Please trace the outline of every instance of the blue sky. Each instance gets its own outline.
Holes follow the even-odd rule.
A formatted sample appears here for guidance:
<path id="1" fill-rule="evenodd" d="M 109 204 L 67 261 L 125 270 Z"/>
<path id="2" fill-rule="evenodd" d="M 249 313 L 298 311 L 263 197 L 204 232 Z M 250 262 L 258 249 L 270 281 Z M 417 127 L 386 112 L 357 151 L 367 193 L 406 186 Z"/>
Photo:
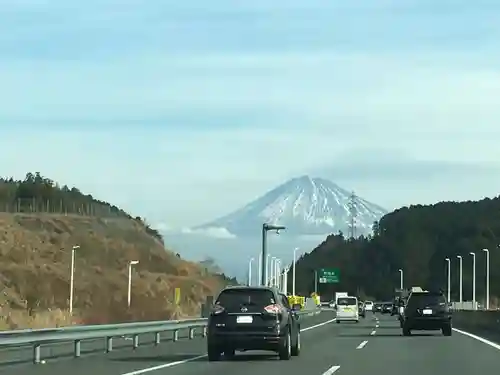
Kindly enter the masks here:
<path id="1" fill-rule="evenodd" d="M 405 204 L 432 202 L 445 199 L 473 199 L 496 195 L 500 186 L 499 123 L 500 117 L 500 5 L 499 1 L 361 0 L 339 1 L 326 0 L 250 1 L 88 0 L 84 2 L 53 0 L 0 0 L 0 113 L 2 174 L 20 177 L 28 170 L 37 170 L 61 182 L 71 184 L 149 218 L 154 223 L 177 227 L 198 224 L 227 213 L 289 178 L 305 172 L 326 177 L 389 209 Z"/>

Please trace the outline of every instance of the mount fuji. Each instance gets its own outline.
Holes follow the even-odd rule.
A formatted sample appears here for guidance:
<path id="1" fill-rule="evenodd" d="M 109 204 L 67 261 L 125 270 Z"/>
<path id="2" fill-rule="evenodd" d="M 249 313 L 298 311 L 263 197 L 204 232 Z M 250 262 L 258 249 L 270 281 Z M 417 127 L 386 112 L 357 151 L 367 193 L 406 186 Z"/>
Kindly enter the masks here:
<path id="1" fill-rule="evenodd" d="M 348 234 L 351 226 L 351 217 L 355 216 L 355 235 L 371 234 L 373 222 L 378 220 L 388 212 L 383 208 L 362 198 L 357 196 L 326 179 L 301 176 L 290 180 L 269 191 L 259 198 L 237 210 L 213 221 L 194 228 L 194 230 L 224 230 L 237 237 L 259 236 L 263 222 L 271 224 L 285 226 L 287 235 L 297 236 L 318 235 L 326 235 L 341 232 Z"/>

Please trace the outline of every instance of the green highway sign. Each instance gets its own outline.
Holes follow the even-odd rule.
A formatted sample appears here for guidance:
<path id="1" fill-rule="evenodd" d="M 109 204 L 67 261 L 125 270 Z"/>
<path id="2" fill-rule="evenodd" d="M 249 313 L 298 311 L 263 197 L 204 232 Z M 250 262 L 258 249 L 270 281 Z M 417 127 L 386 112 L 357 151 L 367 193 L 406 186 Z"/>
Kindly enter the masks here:
<path id="1" fill-rule="evenodd" d="M 330 269 L 319 269 L 318 272 L 318 282 L 321 284 L 339 283 L 340 281 L 340 273 L 338 269 L 332 268 L 328 268 Z"/>

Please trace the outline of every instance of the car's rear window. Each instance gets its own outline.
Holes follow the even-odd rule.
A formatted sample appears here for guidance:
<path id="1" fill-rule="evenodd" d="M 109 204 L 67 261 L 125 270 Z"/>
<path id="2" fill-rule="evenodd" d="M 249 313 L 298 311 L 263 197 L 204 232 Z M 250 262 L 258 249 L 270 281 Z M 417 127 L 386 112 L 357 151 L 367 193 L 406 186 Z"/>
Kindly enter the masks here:
<path id="1" fill-rule="evenodd" d="M 342 297 L 338 299 L 337 302 L 338 305 L 347 306 L 357 305 L 357 301 L 356 298 L 348 297 Z"/>
<path id="2" fill-rule="evenodd" d="M 217 300 L 216 303 L 226 307 L 233 306 L 247 305 L 260 306 L 264 307 L 276 303 L 274 295 L 271 291 L 267 290 L 257 289 L 227 289 L 229 290 L 222 291 Z"/>
<path id="3" fill-rule="evenodd" d="M 409 307 L 422 307 L 425 305 L 433 306 L 438 305 L 445 305 L 446 303 L 445 297 L 441 294 L 433 293 L 413 293 L 410 298 L 408 302 Z"/>

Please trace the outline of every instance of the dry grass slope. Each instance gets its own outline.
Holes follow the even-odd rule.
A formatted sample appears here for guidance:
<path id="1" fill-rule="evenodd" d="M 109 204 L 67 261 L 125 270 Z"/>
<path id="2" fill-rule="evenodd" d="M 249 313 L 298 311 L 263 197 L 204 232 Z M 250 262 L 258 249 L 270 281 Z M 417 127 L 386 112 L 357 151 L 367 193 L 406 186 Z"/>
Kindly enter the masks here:
<path id="1" fill-rule="evenodd" d="M 159 241 L 147 234 L 144 227 L 135 221 L 124 218 L 103 218 L 61 215 L 35 214 L 14 214 L 2 213 L 0 217 L 0 254 L 2 260 L 0 264 L 0 329 L 51 327 L 72 324 L 92 324 L 141 320 L 167 319 L 186 316 L 199 316 L 201 304 L 206 296 L 216 293 L 223 285 L 222 278 L 209 274 L 196 264 L 185 261 L 165 249 Z M 76 252 L 74 306 L 73 318 L 69 316 L 68 310 L 71 249 L 76 243 L 82 247 Z M 140 261 L 134 268 L 132 288 L 132 307 L 127 309 L 128 263 L 131 259 Z M 177 286 L 181 288 L 181 307 L 174 305 L 174 290 Z"/>

